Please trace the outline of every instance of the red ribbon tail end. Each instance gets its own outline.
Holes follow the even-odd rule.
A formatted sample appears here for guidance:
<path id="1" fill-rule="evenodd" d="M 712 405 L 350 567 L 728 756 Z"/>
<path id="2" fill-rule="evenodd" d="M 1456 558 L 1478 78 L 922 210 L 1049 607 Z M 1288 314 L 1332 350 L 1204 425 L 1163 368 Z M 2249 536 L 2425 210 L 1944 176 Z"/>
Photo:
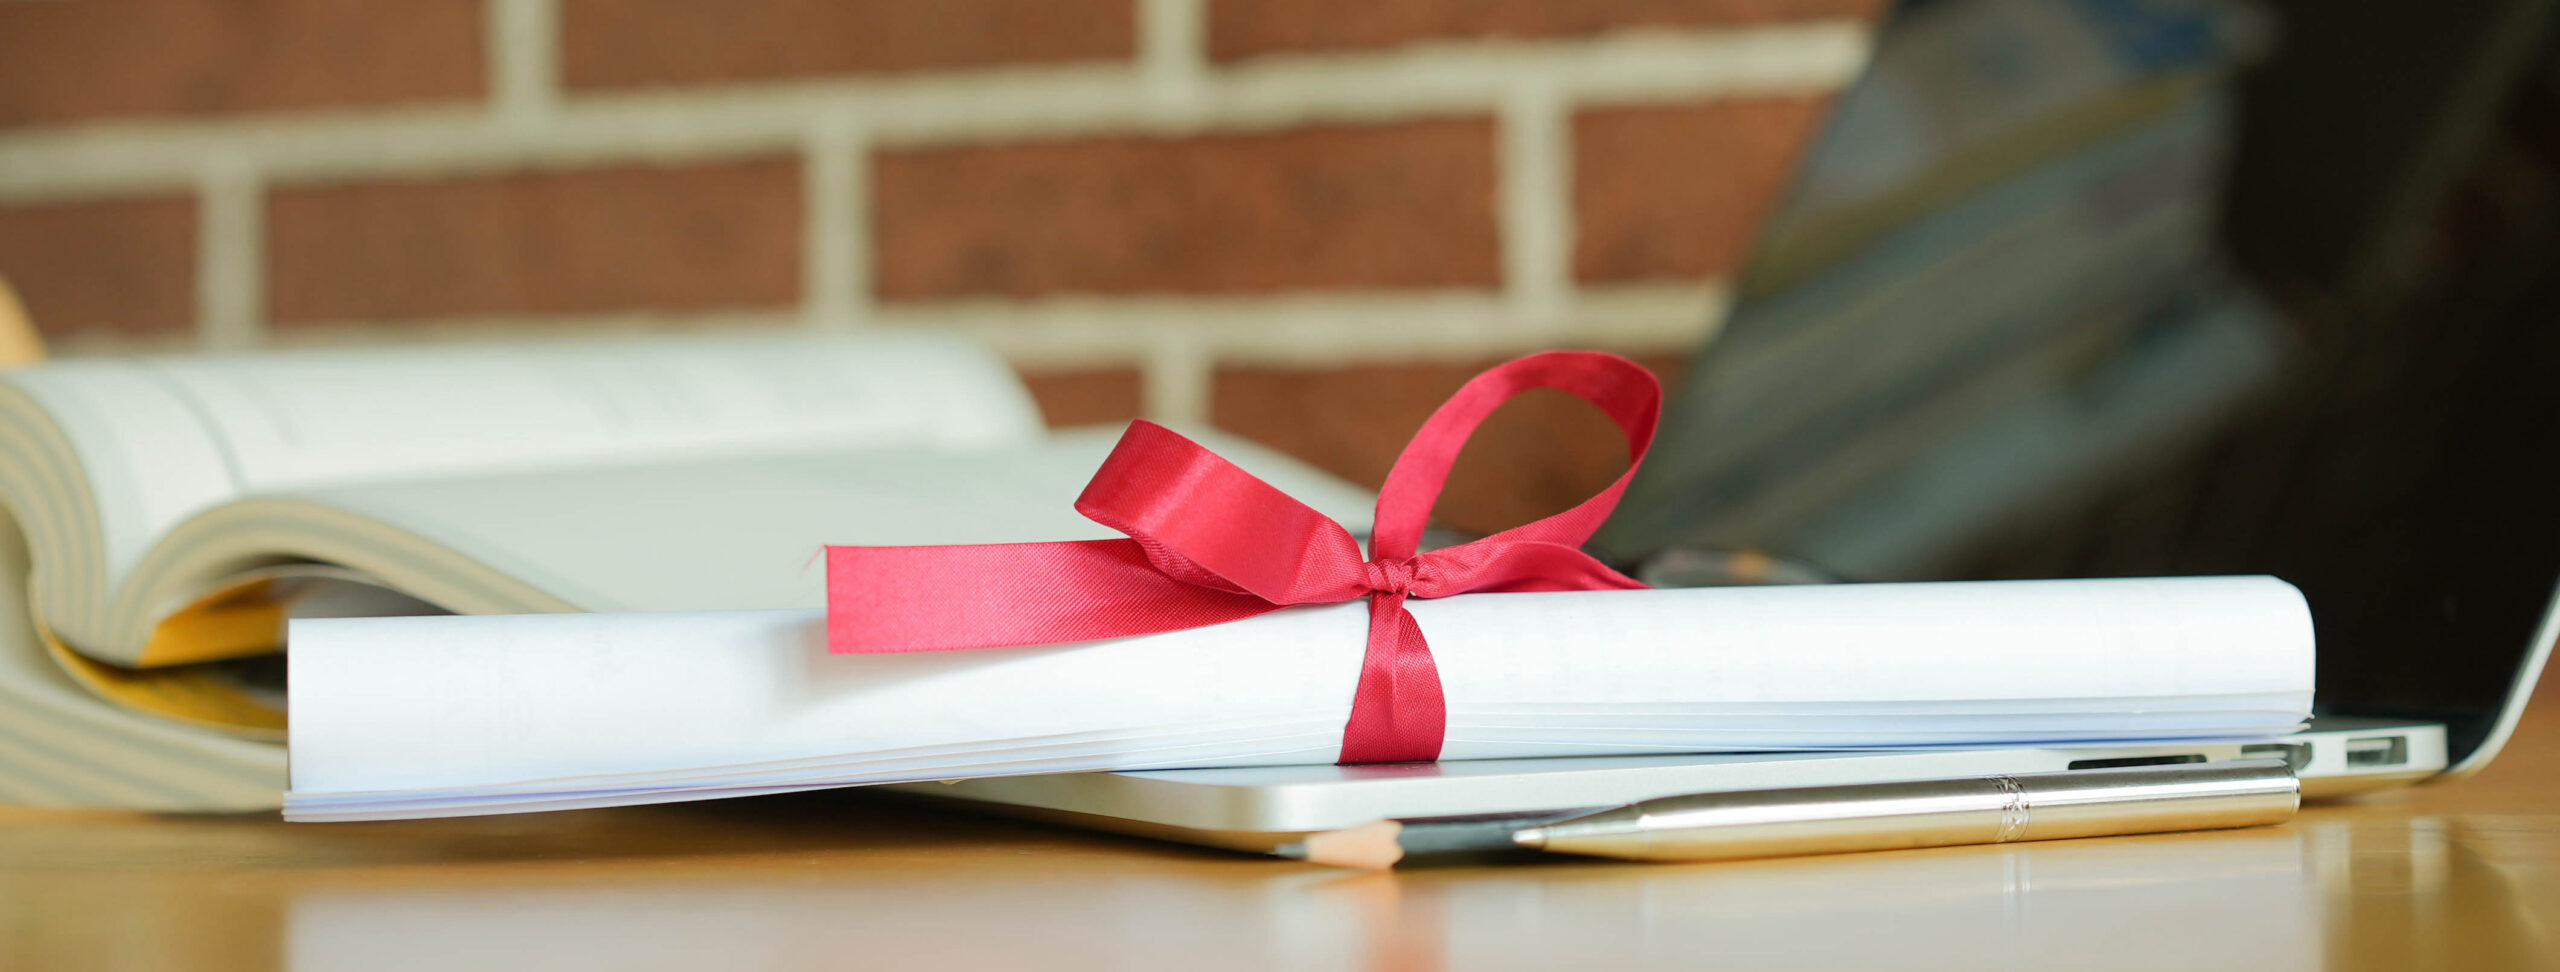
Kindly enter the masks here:
<path id="1" fill-rule="evenodd" d="M 1415 618 L 1404 607 L 1404 593 L 1372 595 L 1369 643 L 1338 763 L 1433 762 L 1439 758 L 1446 722 L 1445 705 L 1440 681 L 1427 643 Z"/>

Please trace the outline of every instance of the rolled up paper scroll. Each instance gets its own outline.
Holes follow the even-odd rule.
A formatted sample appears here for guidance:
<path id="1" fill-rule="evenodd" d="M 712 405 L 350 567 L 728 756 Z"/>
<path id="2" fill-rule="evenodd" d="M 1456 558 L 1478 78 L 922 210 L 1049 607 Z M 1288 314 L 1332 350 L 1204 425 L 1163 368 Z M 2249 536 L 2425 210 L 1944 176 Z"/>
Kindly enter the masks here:
<path id="1" fill-rule="evenodd" d="M 872 655 L 830 653 L 821 611 L 400 618 L 295 622 L 290 651 L 293 820 L 350 820 L 513 812 L 714 798 L 869 783 L 1114 769 L 1335 762 L 1371 617 L 1364 603 L 1292 607 L 1210 627 L 1049 646 Z M 2248 736 L 2287 731 L 2307 718 L 2313 685 L 2314 633 L 2301 595 L 2273 577 L 2234 577 L 1478 594 L 1406 604 L 1433 647 L 1445 699 L 1444 759 L 1701 751 L 2016 745 Z"/>

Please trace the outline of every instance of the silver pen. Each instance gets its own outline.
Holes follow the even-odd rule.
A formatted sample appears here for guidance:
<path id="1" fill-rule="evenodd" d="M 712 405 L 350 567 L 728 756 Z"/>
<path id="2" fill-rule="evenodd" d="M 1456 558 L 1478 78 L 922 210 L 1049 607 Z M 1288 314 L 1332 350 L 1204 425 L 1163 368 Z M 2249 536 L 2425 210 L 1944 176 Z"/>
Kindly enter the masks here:
<path id="1" fill-rule="evenodd" d="M 2299 805 L 2299 782 L 2281 760 L 2252 760 L 2221 763 L 2162 765 L 1969 778 L 1699 794 L 1647 801 L 1514 832 L 1514 844 L 1547 852 L 1646 860 L 1710 860 L 2241 827 L 2283 822 Z"/>
<path id="2" fill-rule="evenodd" d="M 1280 849 L 1281 855 L 1353 867 L 1388 867 L 1412 857 L 1460 856 L 1508 849 L 1650 861 L 1701 861 L 2259 826 L 2284 822 L 2299 808 L 2299 781 L 2281 760 L 2239 760 L 1948 779 L 1721 792 L 1668 797 L 1556 819 L 1384 822 L 1320 834 Z"/>

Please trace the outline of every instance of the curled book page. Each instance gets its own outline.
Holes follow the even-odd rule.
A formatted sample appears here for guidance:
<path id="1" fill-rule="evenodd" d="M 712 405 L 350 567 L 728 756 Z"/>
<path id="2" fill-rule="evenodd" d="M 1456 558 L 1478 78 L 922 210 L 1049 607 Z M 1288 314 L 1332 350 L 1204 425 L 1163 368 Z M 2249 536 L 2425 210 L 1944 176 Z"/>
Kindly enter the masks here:
<path id="1" fill-rule="evenodd" d="M 821 612 L 779 611 L 355 619 L 296 621 L 290 635 L 292 820 L 352 820 L 499 813 L 715 798 L 859 784 L 1073 771 L 1332 762 L 1339 750 L 1369 621 L 1363 602 L 1290 609 L 1214 627 L 1066 645 L 885 655 L 828 654 Z M 1448 708 L 1444 759 L 1716 751 L 2021 745 L 2252 736 L 2291 731 L 2308 717 L 2313 687 L 2314 629 L 2300 593 L 2273 577 L 2223 577 L 1482 594 L 1410 602 L 1439 666 Z"/>

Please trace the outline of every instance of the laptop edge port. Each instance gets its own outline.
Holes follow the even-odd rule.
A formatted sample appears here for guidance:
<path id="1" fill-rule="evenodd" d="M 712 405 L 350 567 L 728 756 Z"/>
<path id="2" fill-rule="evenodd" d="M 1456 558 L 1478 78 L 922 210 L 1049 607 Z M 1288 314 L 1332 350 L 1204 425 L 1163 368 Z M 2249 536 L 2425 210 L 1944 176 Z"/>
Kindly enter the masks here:
<path id="1" fill-rule="evenodd" d="M 2298 743 L 2287 743 L 2248 744 L 2241 747 L 2242 758 L 2281 758 L 2290 769 L 2298 773 L 2308 764 L 2310 755 L 2310 744 Z"/>
<path id="2" fill-rule="evenodd" d="M 2408 745 L 2406 737 L 2401 736 L 2352 738 L 2346 742 L 2346 764 L 2350 767 L 2378 767 L 2404 765 L 2408 758 Z"/>
<path id="3" fill-rule="evenodd" d="M 2206 757 L 2201 754 L 2179 754 L 2175 755 L 2084 759 L 2071 761 L 2067 765 L 2068 770 L 2119 768 L 2139 766 L 2180 764 L 2206 762 Z"/>

